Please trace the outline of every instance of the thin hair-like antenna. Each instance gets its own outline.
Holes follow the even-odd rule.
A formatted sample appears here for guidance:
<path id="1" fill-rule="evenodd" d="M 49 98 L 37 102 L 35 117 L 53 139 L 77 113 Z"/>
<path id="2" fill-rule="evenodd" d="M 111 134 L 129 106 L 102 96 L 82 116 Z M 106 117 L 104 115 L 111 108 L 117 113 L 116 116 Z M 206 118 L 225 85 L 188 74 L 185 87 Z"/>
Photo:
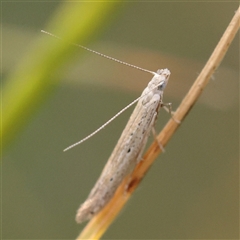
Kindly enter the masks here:
<path id="1" fill-rule="evenodd" d="M 142 95 L 133 101 L 125 107 L 122 109 L 116 114 L 106 122 L 100 127 L 96 130 L 81 140 L 71 145 L 63 150 L 64 152 L 84 142 L 93 136 L 100 131 L 109 124 L 116 118 L 120 115 L 130 107 L 134 104 L 140 99 L 145 96 L 150 92 L 156 88 L 163 83 L 161 81 L 160 83 L 143 95 Z M 155 75 L 157 74 L 156 72 Z"/>
<path id="2" fill-rule="evenodd" d="M 121 110 L 106 122 L 100 127 L 96 130 L 81 140 L 71 145 L 63 150 L 64 152 L 82 143 L 90 138 L 100 131 L 106 126 L 110 123 L 121 114 L 130 107 L 138 101 L 142 96 L 140 96 Z"/>
<path id="3" fill-rule="evenodd" d="M 135 68 L 141 71 L 151 73 L 153 75 L 155 75 L 155 72 L 139 67 L 136 66 L 122 61 L 106 55 L 93 50 L 81 45 L 74 43 L 68 43 L 71 45 L 76 46 L 91 52 L 96 54 L 100 56 L 111 60 L 122 64 L 130 67 Z M 64 40 L 62 38 L 55 35 L 46 31 L 42 30 L 41 31 L 41 32 L 47 34 L 60 40 Z"/>
<path id="4" fill-rule="evenodd" d="M 144 95 L 139 97 L 133 101 L 121 110 L 115 115 L 106 122 L 100 127 L 96 130 L 81 140 L 71 145 L 63 150 L 64 152 L 84 142 L 93 136 L 100 131 L 126 110 L 134 104 L 140 99 L 148 93 L 147 93 Z M 83 46 L 78 44 L 72 43 L 70 42 L 69 44 L 74 46 L 79 47 L 86 50 L 96 54 L 100 56 L 114 61 L 133 68 L 137 69 L 141 71 L 150 73 L 155 76 L 156 75 L 158 75 L 159 74 L 154 72 L 143 68 L 127 63 L 117 59 L 98 52 Z M 46 31 L 42 30 L 41 31 L 41 32 L 49 35 L 60 40 L 64 40 L 62 38 L 55 35 Z M 161 83 L 160 84 L 156 86 L 152 89 L 149 92 L 158 87 Z"/>

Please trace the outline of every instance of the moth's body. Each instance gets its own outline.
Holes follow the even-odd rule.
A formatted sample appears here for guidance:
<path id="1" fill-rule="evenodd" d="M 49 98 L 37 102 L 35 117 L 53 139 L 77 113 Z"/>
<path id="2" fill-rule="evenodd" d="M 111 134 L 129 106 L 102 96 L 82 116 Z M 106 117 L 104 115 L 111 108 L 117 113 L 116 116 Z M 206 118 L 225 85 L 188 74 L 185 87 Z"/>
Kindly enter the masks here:
<path id="1" fill-rule="evenodd" d="M 163 69 L 159 70 L 155 73 L 146 69 L 124 62 L 75 43 L 69 43 L 72 45 L 77 46 L 100 56 L 130 67 L 153 74 L 154 76 L 143 91 L 142 95 L 120 111 L 94 132 L 78 142 L 73 144 L 65 149 L 63 150 L 66 151 L 85 141 L 94 135 L 106 126 L 128 108 L 138 101 L 138 102 L 122 134 L 99 178 L 94 187 L 91 191 L 86 201 L 82 204 L 77 212 L 76 221 L 79 223 L 89 219 L 97 213 L 107 204 L 114 194 L 124 178 L 132 172 L 137 163 L 141 160 L 143 151 L 147 142 L 147 140 L 157 118 L 158 111 L 163 104 L 163 92 L 168 82 L 170 71 L 167 69 Z M 61 38 L 51 33 L 42 30 L 42 32 L 58 39 L 62 40 Z"/>
<path id="2" fill-rule="evenodd" d="M 97 213 L 107 204 L 114 194 L 117 188 L 125 177 L 131 173 L 138 162 L 141 160 L 143 151 L 147 142 L 150 132 L 153 127 L 157 117 L 158 112 L 162 104 L 163 95 L 163 91 L 168 81 L 171 72 L 167 69 L 157 70 L 157 72 L 144 90 L 119 140 L 101 174 L 93 189 L 91 191 L 86 201 L 82 204 L 77 212 L 76 221 L 79 223 L 89 219 Z"/>

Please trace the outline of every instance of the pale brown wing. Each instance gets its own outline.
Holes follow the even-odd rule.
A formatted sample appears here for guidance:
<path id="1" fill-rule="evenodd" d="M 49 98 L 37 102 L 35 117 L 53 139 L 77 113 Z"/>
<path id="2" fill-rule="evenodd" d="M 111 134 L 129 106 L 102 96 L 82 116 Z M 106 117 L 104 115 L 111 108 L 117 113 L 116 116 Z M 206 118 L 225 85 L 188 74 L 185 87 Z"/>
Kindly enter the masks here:
<path id="1" fill-rule="evenodd" d="M 158 112 L 160 101 L 160 95 L 155 95 L 149 102 L 142 106 L 142 101 L 140 100 L 134 110 L 119 140 L 94 187 L 90 193 L 86 201 L 81 206 L 77 213 L 76 220 L 78 223 L 90 219 L 94 215 L 101 210 L 112 197 L 120 183 L 122 182 L 123 178 L 132 172 L 137 163 L 141 158 L 142 153 L 145 147 L 149 134 L 154 123 Z"/>

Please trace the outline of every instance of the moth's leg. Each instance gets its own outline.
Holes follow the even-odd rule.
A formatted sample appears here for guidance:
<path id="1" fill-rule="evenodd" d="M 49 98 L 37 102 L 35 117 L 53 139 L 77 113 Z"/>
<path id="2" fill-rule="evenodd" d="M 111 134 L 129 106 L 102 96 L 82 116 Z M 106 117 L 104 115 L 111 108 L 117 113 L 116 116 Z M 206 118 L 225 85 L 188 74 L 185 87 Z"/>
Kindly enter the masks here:
<path id="1" fill-rule="evenodd" d="M 174 116 L 174 112 L 172 110 L 172 103 L 161 103 L 161 107 L 163 107 L 165 111 L 166 111 L 170 114 L 172 119 L 177 123 L 179 124 L 182 122 L 178 120 L 173 117 Z"/>
<path id="2" fill-rule="evenodd" d="M 165 150 L 163 146 L 159 140 L 158 141 L 156 131 L 153 125 L 152 129 L 152 133 L 154 138 L 158 144 L 158 145 L 162 152 L 165 152 Z"/>
<path id="3" fill-rule="evenodd" d="M 163 107 L 165 111 L 169 113 L 170 115 L 171 113 L 171 117 L 172 116 L 174 112 L 172 110 L 172 103 L 161 103 L 161 107 Z"/>

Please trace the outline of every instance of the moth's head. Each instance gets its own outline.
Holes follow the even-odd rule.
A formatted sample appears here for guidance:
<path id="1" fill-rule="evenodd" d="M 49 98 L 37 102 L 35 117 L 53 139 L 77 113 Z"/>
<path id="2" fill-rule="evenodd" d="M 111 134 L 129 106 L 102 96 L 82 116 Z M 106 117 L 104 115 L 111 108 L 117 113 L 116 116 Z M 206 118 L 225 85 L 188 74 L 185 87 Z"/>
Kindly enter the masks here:
<path id="1" fill-rule="evenodd" d="M 171 73 L 170 72 L 168 69 L 159 69 L 155 75 L 155 76 L 157 79 L 158 90 L 161 91 L 163 91 L 165 88 L 167 84 Z"/>

